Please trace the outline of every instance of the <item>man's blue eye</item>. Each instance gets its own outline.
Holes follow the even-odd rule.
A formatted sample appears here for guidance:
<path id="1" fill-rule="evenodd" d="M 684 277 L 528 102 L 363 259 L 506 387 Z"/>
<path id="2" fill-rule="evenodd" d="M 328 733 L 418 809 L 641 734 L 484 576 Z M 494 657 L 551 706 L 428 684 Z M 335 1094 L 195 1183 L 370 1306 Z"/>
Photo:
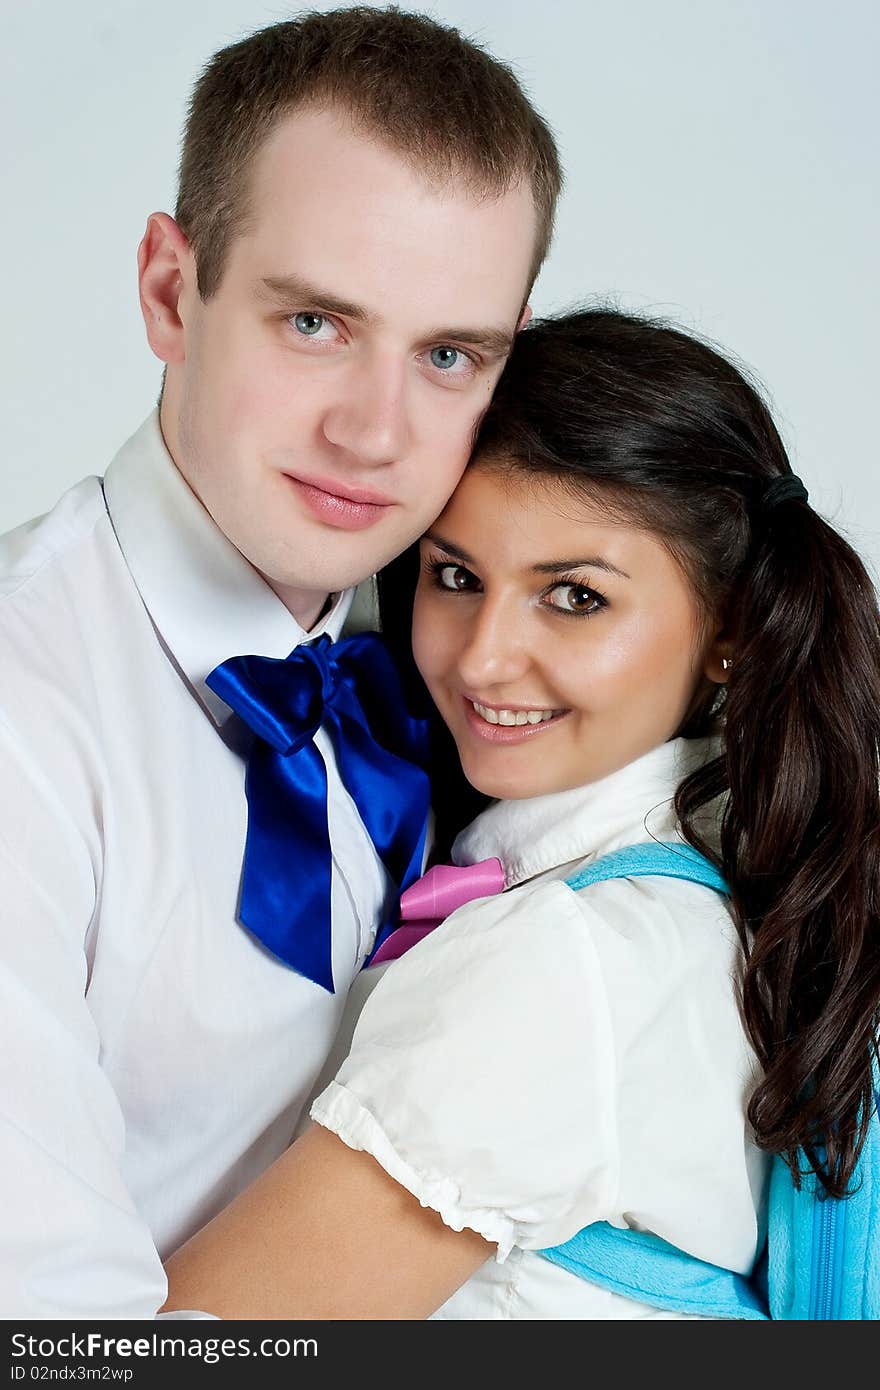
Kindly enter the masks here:
<path id="1" fill-rule="evenodd" d="M 325 322 L 323 316 L 314 313 L 306 312 L 295 314 L 294 321 L 295 325 L 298 331 L 308 336 L 312 336 L 319 332 Z"/>
<path id="2" fill-rule="evenodd" d="M 457 364 L 460 355 L 459 351 L 450 347 L 441 346 L 433 348 L 430 355 L 431 362 L 434 366 L 442 370 L 447 370 Z"/>

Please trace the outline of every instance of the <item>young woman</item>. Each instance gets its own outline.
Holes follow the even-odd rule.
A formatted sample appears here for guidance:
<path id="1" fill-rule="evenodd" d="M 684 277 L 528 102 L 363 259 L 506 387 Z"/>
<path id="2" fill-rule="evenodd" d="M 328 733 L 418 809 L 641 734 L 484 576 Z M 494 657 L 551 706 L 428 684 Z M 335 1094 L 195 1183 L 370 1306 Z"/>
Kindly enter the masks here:
<path id="1" fill-rule="evenodd" d="M 672 328 L 599 310 L 537 324 L 520 335 L 462 483 L 421 543 L 417 576 L 407 555 L 382 578 L 387 627 L 400 630 L 414 604 L 411 650 L 454 746 L 463 777 L 486 807 L 455 837 L 451 858 L 460 866 L 500 860 L 505 891 L 466 903 L 387 969 L 361 1013 L 349 1055 L 311 1110 L 316 1123 L 263 1178 L 169 1261 L 169 1308 L 199 1308 L 224 1317 L 415 1318 L 638 1318 L 673 1315 L 580 1278 L 541 1253 L 595 1222 L 648 1232 L 721 1269 L 748 1276 L 761 1246 L 768 1157 L 815 1171 L 830 1194 L 845 1192 L 864 1138 L 880 1004 L 880 765 L 880 633 L 873 585 L 852 548 L 811 509 L 761 398 L 736 369 L 711 349 Z M 720 867 L 731 893 L 676 877 L 615 878 L 575 892 L 564 880 L 604 854 L 655 840 L 697 850 Z M 467 796 L 438 749 L 438 845 L 461 825 Z"/>

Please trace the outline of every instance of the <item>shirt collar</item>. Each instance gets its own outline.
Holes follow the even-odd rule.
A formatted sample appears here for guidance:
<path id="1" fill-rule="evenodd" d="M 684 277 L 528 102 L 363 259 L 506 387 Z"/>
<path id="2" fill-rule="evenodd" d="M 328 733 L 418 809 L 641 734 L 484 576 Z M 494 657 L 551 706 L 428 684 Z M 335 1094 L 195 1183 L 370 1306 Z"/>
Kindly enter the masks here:
<path id="1" fill-rule="evenodd" d="M 157 632 L 193 690 L 218 725 L 226 721 L 231 711 L 205 684 L 205 678 L 219 663 L 233 656 L 251 654 L 285 659 L 300 642 L 310 641 L 324 633 L 337 640 L 354 596 L 353 588 L 335 596 L 329 612 L 307 633 L 296 621 L 272 589 L 217 526 L 177 469 L 163 440 L 157 409 L 115 456 L 103 479 L 105 503 L 124 560 Z"/>
<path id="2" fill-rule="evenodd" d="M 672 840 L 681 838 L 672 802 L 679 783 L 720 750 L 714 739 L 676 739 L 664 743 L 627 766 L 592 784 L 531 799 L 496 801 L 457 836 L 451 855 L 456 864 L 469 865 L 494 856 L 503 861 L 506 888 L 558 867 L 651 839 Z M 712 829 L 708 819 L 700 829 Z"/>

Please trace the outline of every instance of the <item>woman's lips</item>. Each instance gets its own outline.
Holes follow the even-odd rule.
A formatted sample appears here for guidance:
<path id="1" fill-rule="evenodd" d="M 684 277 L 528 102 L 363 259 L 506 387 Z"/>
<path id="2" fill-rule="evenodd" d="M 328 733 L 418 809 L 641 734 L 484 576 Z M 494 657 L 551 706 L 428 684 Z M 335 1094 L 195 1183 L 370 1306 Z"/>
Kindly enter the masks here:
<path id="1" fill-rule="evenodd" d="M 315 482 L 302 480 L 288 474 L 284 474 L 308 509 L 320 520 L 338 529 L 351 530 L 365 529 L 379 520 L 392 503 L 343 495 L 329 490 L 334 484 L 319 485 Z"/>
<path id="2" fill-rule="evenodd" d="M 493 724 L 484 719 L 476 710 L 472 701 L 466 697 L 462 697 L 468 727 L 473 733 L 484 741 L 504 744 L 518 742 L 538 735 L 555 726 L 571 711 L 563 710 L 554 713 L 551 719 L 532 724 L 512 725 Z"/>

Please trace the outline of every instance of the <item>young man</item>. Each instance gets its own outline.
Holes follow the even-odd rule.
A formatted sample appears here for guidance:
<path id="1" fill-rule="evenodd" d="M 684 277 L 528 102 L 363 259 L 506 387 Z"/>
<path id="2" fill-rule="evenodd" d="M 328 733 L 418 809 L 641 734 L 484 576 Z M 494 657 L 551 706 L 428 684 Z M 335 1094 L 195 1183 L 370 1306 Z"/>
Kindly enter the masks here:
<path id="1" fill-rule="evenodd" d="M 310 743 L 328 843 L 325 972 L 286 964 L 237 918 L 243 854 L 251 833 L 244 771 L 255 737 L 205 679 L 230 657 L 285 658 L 302 644 L 339 636 L 356 585 L 410 543 L 440 510 L 465 465 L 472 432 L 493 390 L 549 240 L 560 173 L 552 138 L 508 71 L 457 34 L 421 16 L 357 8 L 276 25 L 215 55 L 195 88 L 185 139 L 176 217 L 151 215 L 138 255 L 141 302 L 151 349 L 166 365 L 161 405 L 121 450 L 103 477 L 82 481 L 47 515 L 0 540 L 0 625 L 4 678 L 0 701 L 0 895 L 4 1218 L 0 1310 L 5 1318 L 153 1317 L 166 1295 L 161 1261 L 283 1152 L 334 1033 L 348 986 L 370 949 L 394 887 L 356 809 L 326 727 Z M 289 850 L 306 889 L 318 870 L 299 843 Z M 258 875 L 289 870 L 263 860 Z"/>

